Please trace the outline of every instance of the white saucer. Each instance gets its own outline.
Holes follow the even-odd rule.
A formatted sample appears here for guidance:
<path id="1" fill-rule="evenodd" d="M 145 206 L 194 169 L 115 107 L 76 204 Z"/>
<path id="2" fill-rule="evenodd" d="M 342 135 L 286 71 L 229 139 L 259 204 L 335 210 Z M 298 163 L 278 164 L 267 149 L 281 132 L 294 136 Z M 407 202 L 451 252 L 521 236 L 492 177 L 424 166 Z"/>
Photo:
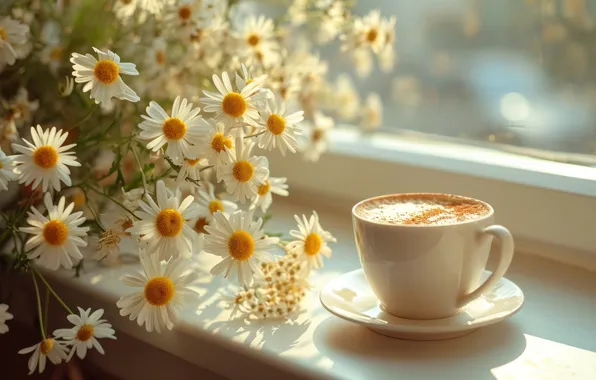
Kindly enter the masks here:
<path id="1" fill-rule="evenodd" d="M 359 269 L 345 274 L 333 280 L 323 288 L 320 294 L 320 300 L 322 304 L 328 311 L 337 316 L 348 321 L 363 325 L 380 334 L 397 338 L 415 340 L 437 340 L 453 338 L 465 335 L 481 327 L 499 322 L 515 314 L 523 306 L 524 298 L 522 290 L 510 280 L 502 278 L 491 292 L 482 296 L 465 307 L 456 315 L 445 319 L 429 320 L 413 320 L 396 317 L 381 310 L 379 306 L 378 300 L 372 291 L 364 275 L 363 270 Z M 488 277 L 491 272 L 483 271 L 482 282 Z"/>

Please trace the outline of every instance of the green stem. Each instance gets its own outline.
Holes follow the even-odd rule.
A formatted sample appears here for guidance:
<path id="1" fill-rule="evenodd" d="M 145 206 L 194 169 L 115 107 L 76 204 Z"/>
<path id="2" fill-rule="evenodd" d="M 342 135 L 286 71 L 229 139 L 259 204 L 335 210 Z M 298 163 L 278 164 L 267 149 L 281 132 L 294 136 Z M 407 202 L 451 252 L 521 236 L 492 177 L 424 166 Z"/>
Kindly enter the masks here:
<path id="1" fill-rule="evenodd" d="M 38 313 L 38 317 L 42 336 L 42 340 L 45 340 L 47 337 L 45 333 L 45 329 L 43 323 L 43 319 L 39 289 L 36 278 L 34 273 L 32 273 L 32 276 L 34 284 L 36 294 Z"/>
<path id="2" fill-rule="evenodd" d="M 96 223 L 100 229 L 105 233 L 105 229 L 102 224 L 97 213 L 90 200 L 84 188 L 80 186 L 80 188 L 84 195 L 87 200 L 87 206 L 91 212 L 94 218 Z"/>
<path id="3" fill-rule="evenodd" d="M 134 217 L 138 219 L 139 219 L 135 214 L 121 203 L 110 196 L 90 186 L 89 185 L 88 189 L 94 191 L 94 192 L 107 198 L 120 207 L 125 210 L 129 213 Z"/>
<path id="4" fill-rule="evenodd" d="M 99 106 L 100 105 L 96 105 L 92 110 L 90 113 L 77 123 L 68 130 L 72 130 L 76 128 L 76 127 L 84 122 L 91 117 L 91 116 Z"/>
<path id="5" fill-rule="evenodd" d="M 50 298 L 50 293 L 48 289 L 46 288 L 45 300 L 44 311 L 44 323 L 45 329 L 47 332 L 48 326 L 48 313 Z"/>
<path id="6" fill-rule="evenodd" d="M 32 268 L 35 273 L 42 281 L 46 287 L 52 294 L 65 310 L 70 314 L 74 314 L 72 311 L 57 294 L 47 281 L 43 276 L 36 268 L 32 267 Z"/>
<path id="7" fill-rule="evenodd" d="M 143 184 L 143 195 L 145 195 L 147 191 L 147 182 L 143 167 L 136 151 L 133 146 L 132 152 L 139 167 L 140 172 Z"/>

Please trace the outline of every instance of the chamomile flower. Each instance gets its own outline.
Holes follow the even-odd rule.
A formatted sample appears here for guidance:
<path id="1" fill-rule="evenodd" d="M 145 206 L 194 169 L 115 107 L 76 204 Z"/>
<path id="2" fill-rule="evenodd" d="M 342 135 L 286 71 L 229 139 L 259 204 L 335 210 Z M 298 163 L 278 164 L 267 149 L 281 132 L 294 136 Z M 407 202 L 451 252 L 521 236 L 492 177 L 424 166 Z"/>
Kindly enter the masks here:
<path id="1" fill-rule="evenodd" d="M 265 93 L 260 92 L 260 86 L 255 82 L 250 83 L 241 89 L 235 90 L 232 85 L 227 72 L 223 72 L 221 80 L 217 75 L 213 74 L 213 82 L 219 93 L 212 92 L 203 90 L 203 94 L 207 97 L 199 99 L 205 104 L 204 112 L 215 112 L 217 120 L 225 123 L 231 126 L 238 122 L 242 122 L 253 125 L 259 117 L 257 106 L 259 101 L 266 97 Z"/>
<path id="2" fill-rule="evenodd" d="M 213 219 L 213 215 L 218 211 L 220 211 L 229 214 L 237 210 L 238 206 L 233 202 L 219 199 L 214 192 L 214 186 L 211 185 L 204 189 L 199 190 L 198 200 L 199 216 L 205 219 L 205 224 L 209 224 Z"/>
<path id="3" fill-rule="evenodd" d="M 27 145 L 12 144 L 13 149 L 21 153 L 15 156 L 14 162 L 18 165 L 16 170 L 20 173 L 18 182 L 27 185 L 32 184 L 32 190 L 36 189 L 41 182 L 44 193 L 49 187 L 50 183 L 55 190 L 60 191 L 61 188 L 60 181 L 71 187 L 70 171 L 67 166 L 82 166 L 77 162 L 73 152 L 67 152 L 77 144 L 62 145 L 66 140 L 68 136 L 68 132 L 64 132 L 53 127 L 49 130 L 43 131 L 39 124 L 36 128 L 31 127 L 31 136 L 33 144 L 23 138 L 23 142 Z"/>
<path id="4" fill-rule="evenodd" d="M 15 173 L 14 166 L 13 162 L 16 156 L 6 156 L 4 152 L 0 148 L 0 191 L 9 189 L 7 186 L 8 182 L 18 179 L 19 174 Z"/>
<path id="5" fill-rule="evenodd" d="M 196 158 L 194 159 L 184 158 L 179 172 L 177 178 L 178 183 L 185 181 L 186 177 L 194 181 L 200 181 L 200 173 L 201 169 L 208 166 L 208 160 L 204 158 Z"/>
<path id="6" fill-rule="evenodd" d="M 203 152 L 208 162 L 216 168 L 216 172 L 219 172 L 219 168 L 223 165 L 228 162 L 229 155 L 233 153 L 234 145 L 234 139 L 229 128 L 226 128 L 225 124 L 221 122 L 208 121 L 210 128 L 205 139 L 203 141 L 199 150 L 201 152 Z"/>
<path id="7" fill-rule="evenodd" d="M 363 129 L 368 131 L 376 129 L 382 124 L 383 120 L 383 106 L 379 95 L 373 92 L 369 94 L 367 98 L 366 103 L 362 108 L 360 112 L 361 114 L 361 125 Z"/>
<path id="8" fill-rule="evenodd" d="M 286 184 L 287 178 L 277 178 L 271 177 L 265 181 L 266 183 L 258 187 L 258 194 L 251 205 L 251 209 L 260 208 L 263 213 L 265 213 L 272 203 L 272 194 L 275 194 L 283 196 L 288 196 L 289 194 L 287 190 L 289 186 Z"/>
<path id="9" fill-rule="evenodd" d="M 9 17 L 3 17 L 0 21 L 0 70 L 6 65 L 13 65 L 17 59 L 21 57 L 19 50 L 22 46 L 26 45 L 28 41 L 28 36 L 30 29 L 28 25 L 19 22 Z"/>
<path id="10" fill-rule="evenodd" d="M 78 262 L 83 257 L 78 247 L 87 247 L 87 242 L 81 238 L 87 236 L 88 227 L 80 227 L 85 221 L 82 211 L 71 213 L 75 205 L 71 202 L 67 207 L 65 197 L 61 197 L 57 205 L 53 205 L 51 196 L 49 192 L 44 195 L 44 203 L 49 216 L 43 216 L 33 205 L 28 213 L 27 223 L 32 227 L 21 227 L 20 231 L 33 235 L 25 244 L 25 251 L 32 251 L 27 254 L 29 259 L 36 259 L 38 264 L 51 270 L 56 270 L 61 266 L 68 269 L 73 268 L 73 261 Z"/>
<path id="11" fill-rule="evenodd" d="M 168 54 L 166 42 L 163 38 L 160 37 L 153 39 L 151 47 L 147 51 L 145 57 L 145 68 L 149 74 L 158 74 L 166 69 L 169 57 Z"/>
<path id="12" fill-rule="evenodd" d="M 146 194 L 146 201 L 139 202 L 141 210 L 135 213 L 141 219 L 134 222 L 133 227 L 127 230 L 134 235 L 139 236 L 140 240 L 148 244 L 147 251 L 162 260 L 166 260 L 172 257 L 189 257 L 192 252 L 195 233 L 187 221 L 198 216 L 198 207 L 193 203 L 194 197 L 189 195 L 181 203 L 179 194 L 174 194 L 167 189 L 163 181 L 158 181 L 156 188 L 156 203 L 150 195 Z"/>
<path id="13" fill-rule="evenodd" d="M 258 193 L 258 186 L 263 185 L 269 175 L 268 162 L 266 157 L 251 156 L 251 152 L 255 144 L 253 141 L 245 141 L 242 134 L 236 139 L 235 148 L 235 154 L 230 155 L 229 162 L 221 167 L 221 178 L 225 183 L 227 192 L 235 196 L 236 200 L 243 203 L 247 200 L 253 199 Z"/>
<path id="14" fill-rule="evenodd" d="M 46 338 L 39 343 L 29 347 L 22 349 L 17 353 L 22 354 L 26 354 L 33 353 L 28 362 L 29 375 L 33 374 L 38 367 L 38 372 L 41 373 L 45 370 L 46 362 L 46 358 L 55 365 L 57 365 L 67 360 L 66 348 L 63 342 L 58 341 L 52 338 Z"/>
<path id="15" fill-rule="evenodd" d="M 332 118 L 326 116 L 319 112 L 314 114 L 314 120 L 305 131 L 306 141 L 302 147 L 302 151 L 306 160 L 308 161 L 315 162 L 319 159 L 321 154 L 326 151 L 329 143 L 329 132 L 334 126 L 334 122 Z"/>
<path id="16" fill-rule="evenodd" d="M 313 215 L 308 219 L 304 214 L 301 221 L 299 216 L 295 214 L 295 220 L 297 221 L 299 230 L 294 230 L 290 231 L 290 235 L 297 239 L 289 243 L 285 248 L 291 253 L 296 253 L 298 256 L 298 260 L 307 262 L 309 270 L 313 268 L 321 268 L 323 265 L 321 254 L 329 258 L 332 252 L 326 243 L 331 242 L 336 242 L 336 239 L 327 231 L 322 228 L 319 222 L 319 218 L 317 213 L 313 211 Z"/>
<path id="17" fill-rule="evenodd" d="M 280 97 L 276 99 L 268 99 L 266 107 L 261 112 L 261 118 L 259 124 L 258 132 L 262 133 L 258 138 L 258 148 L 270 150 L 277 147 L 284 156 L 287 150 L 295 154 L 298 144 L 295 134 L 300 131 L 295 124 L 303 120 L 303 110 L 287 115 L 286 105 Z"/>
<path id="18" fill-rule="evenodd" d="M 218 211 L 214 216 L 214 224 L 204 227 L 208 233 L 205 237 L 205 251 L 223 258 L 224 259 L 212 268 L 211 274 L 218 275 L 225 272 L 224 277 L 228 277 L 232 270 L 237 271 L 238 279 L 243 286 L 250 286 L 254 281 L 254 274 L 260 272 L 260 262 L 270 259 L 270 252 L 276 245 L 279 239 L 272 237 L 266 237 L 262 229 L 263 220 L 259 218 L 256 222 L 252 220 L 253 213 L 239 210 L 229 215 Z"/>
<path id="19" fill-rule="evenodd" d="M 117 0 L 114 5 L 113 9 L 116 15 L 120 20 L 125 21 L 137 13 L 139 21 L 144 21 L 149 14 L 155 15 L 159 14 L 164 10 L 167 0 Z"/>
<path id="20" fill-rule="evenodd" d="M 351 79 L 347 74 L 341 74 L 337 76 L 334 98 L 336 102 L 338 115 L 345 120 L 351 120 L 357 115 L 360 105 L 360 101 L 359 96 Z"/>
<path id="21" fill-rule="evenodd" d="M 8 305 L 4 304 L 0 304 L 0 334 L 4 334 L 10 330 L 6 324 L 6 321 L 9 320 L 13 319 L 13 315 L 7 311 L 9 307 Z"/>
<path id="22" fill-rule="evenodd" d="M 160 105 L 152 100 L 146 110 L 147 115 L 140 115 L 145 120 L 139 124 L 139 128 L 142 130 L 139 136 L 143 139 L 151 140 L 146 147 L 154 152 L 159 150 L 167 143 L 165 154 L 171 158 L 175 164 L 181 164 L 185 158 L 196 158 L 193 152 L 192 147 L 199 144 L 209 125 L 205 122 L 199 114 L 200 108 L 193 108 L 193 104 L 188 102 L 185 98 L 181 100 L 179 95 L 174 101 L 170 117 Z"/>
<path id="23" fill-rule="evenodd" d="M 74 327 L 67 329 L 58 329 L 54 331 L 54 336 L 63 340 L 66 345 L 72 345 L 67 361 L 71 359 L 75 352 L 80 359 L 84 359 L 88 349 L 95 347 L 100 354 L 105 354 L 104 350 L 98 340 L 103 338 L 116 339 L 114 330 L 111 325 L 105 320 L 101 318 L 105 310 L 99 309 L 92 313 L 90 308 L 86 310 L 78 307 L 79 315 L 71 314 L 67 316 L 68 321 L 72 323 Z"/>
<path id="24" fill-rule="evenodd" d="M 263 86 L 268 76 L 267 74 L 264 74 L 256 76 L 252 75 L 251 71 L 243 64 L 241 64 L 241 68 L 242 74 L 236 73 L 236 78 L 235 80 L 237 88 L 241 89 L 245 87 L 249 84 L 254 82 L 258 84 L 259 86 Z M 261 88 L 261 91 L 268 91 L 268 89 Z"/>
<path id="25" fill-rule="evenodd" d="M 258 16 L 250 15 L 240 27 L 240 32 L 234 34 L 239 46 L 238 53 L 240 57 L 250 63 L 259 63 L 265 67 L 269 67 L 276 63 L 279 57 L 278 47 L 274 39 L 274 25 L 273 20 L 262 15 Z"/>
<path id="26" fill-rule="evenodd" d="M 129 316 L 130 320 L 136 320 L 139 326 L 145 325 L 147 331 L 151 332 L 155 330 L 159 333 L 164 327 L 172 331 L 178 310 L 185 302 L 195 295 L 193 290 L 189 287 L 196 279 L 195 275 L 189 272 L 188 261 L 181 258 L 169 260 L 163 269 L 158 255 L 141 255 L 141 266 L 143 271 L 137 274 L 124 276 L 122 280 L 126 285 L 140 289 L 134 293 L 121 298 L 117 303 L 121 316 Z"/>
<path id="27" fill-rule="evenodd" d="M 84 83 L 83 92 L 90 91 L 90 97 L 95 100 L 96 104 L 109 102 L 111 98 L 115 97 L 122 100 L 127 100 L 132 102 L 136 102 L 140 100 L 136 93 L 127 85 L 126 85 L 119 74 L 134 75 L 139 75 L 134 63 L 121 62 L 119 56 L 115 53 L 109 50 L 106 53 L 94 47 L 93 49 L 98 55 L 99 60 L 94 57 L 90 54 L 83 55 L 73 52 L 70 60 L 73 64 L 73 74 L 76 83 Z"/>
<path id="28" fill-rule="evenodd" d="M 203 4 L 203 0 L 179 0 L 171 5 L 168 10 L 168 14 L 166 16 L 166 21 L 170 27 L 169 29 L 179 32 L 185 29 L 187 31 L 194 26 L 200 17 Z"/>
<path id="29" fill-rule="evenodd" d="M 324 0 L 322 1 L 318 1 L 315 5 L 323 10 L 323 14 L 321 20 L 318 25 L 319 25 L 317 36 L 318 42 L 323 43 L 328 43 L 337 37 L 346 22 L 346 16 L 347 12 L 343 1 L 328 1 Z"/>

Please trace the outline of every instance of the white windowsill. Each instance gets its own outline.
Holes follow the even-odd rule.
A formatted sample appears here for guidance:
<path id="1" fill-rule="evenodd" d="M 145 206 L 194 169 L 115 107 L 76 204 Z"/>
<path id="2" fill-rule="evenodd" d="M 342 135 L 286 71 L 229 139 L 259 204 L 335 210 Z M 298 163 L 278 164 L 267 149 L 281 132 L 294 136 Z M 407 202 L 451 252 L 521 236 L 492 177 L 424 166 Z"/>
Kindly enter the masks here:
<path id="1" fill-rule="evenodd" d="M 294 322 L 259 321 L 248 324 L 235 320 L 228 321 L 229 311 L 222 309 L 219 294 L 226 282 L 220 278 L 211 279 L 208 270 L 216 260 L 205 253 L 198 261 L 202 271 L 198 287 L 201 295 L 198 305 L 188 305 L 183 311 L 180 322 L 173 331 L 160 334 L 148 333 L 126 318 L 120 317 L 115 305 L 117 299 L 131 290 L 118 281 L 122 274 L 138 269 L 138 264 L 103 269 L 88 264 L 81 278 L 73 279 L 70 272 L 47 273 L 68 302 L 85 307 L 102 307 L 106 309 L 106 316 L 116 329 L 120 340 L 105 342 L 106 356 L 93 355 L 92 359 L 103 368 L 125 377 L 129 374 L 143 374 L 143 379 L 160 378 L 159 374 L 172 373 L 176 379 L 197 378 L 198 372 L 234 379 L 260 378 L 265 379 L 411 379 L 434 378 L 459 379 L 588 379 L 596 377 L 596 330 L 593 323 L 596 309 L 593 299 L 596 289 L 596 277 L 589 271 L 554 263 L 534 256 L 517 255 L 507 276 L 525 291 L 526 303 L 520 312 L 505 322 L 484 328 L 459 339 L 434 342 L 401 341 L 385 337 L 330 315 L 318 302 L 318 290 L 331 279 L 360 266 L 353 240 L 349 211 L 325 207 L 311 199 L 307 203 L 279 202 L 275 205 L 275 219 L 267 226 L 273 231 L 283 231 L 294 227 L 293 213 L 309 213 L 314 207 L 319 212 L 323 226 L 334 234 L 339 242 L 333 246 L 333 256 L 321 271 L 312 277 L 314 288 L 305 306 L 305 311 Z M 119 351 L 135 357 L 135 341 L 164 350 L 164 361 L 154 354 L 152 360 L 124 359 L 115 353 Z M 172 355 L 199 368 L 196 372 L 187 366 L 182 371 L 168 358 Z"/>
<path id="2" fill-rule="evenodd" d="M 333 131 L 331 149 L 315 164 L 304 162 L 299 155 L 277 156 L 270 163 L 272 176 L 287 176 L 293 198 L 312 200 L 314 196 L 344 211 L 360 200 L 376 195 L 409 192 L 434 192 L 459 194 L 485 200 L 495 208 L 497 222 L 509 228 L 515 237 L 517 247 L 524 251 L 586 268 L 596 269 L 596 224 L 590 210 L 596 210 L 596 168 L 559 163 L 476 146 L 400 138 L 395 135 L 380 133 L 368 136 L 347 128 L 339 128 Z"/>

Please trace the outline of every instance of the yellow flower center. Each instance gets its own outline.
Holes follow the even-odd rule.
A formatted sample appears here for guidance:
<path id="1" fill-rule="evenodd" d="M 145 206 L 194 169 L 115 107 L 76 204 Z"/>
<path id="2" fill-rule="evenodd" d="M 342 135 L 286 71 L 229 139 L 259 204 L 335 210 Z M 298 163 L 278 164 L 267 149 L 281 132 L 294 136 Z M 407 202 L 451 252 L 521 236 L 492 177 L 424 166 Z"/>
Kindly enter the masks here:
<path id="1" fill-rule="evenodd" d="M 252 46 L 254 46 L 258 45 L 260 41 L 260 37 L 256 34 L 250 34 L 247 39 L 248 44 Z"/>
<path id="2" fill-rule="evenodd" d="M 47 145 L 45 146 L 41 146 L 34 151 L 33 155 L 33 159 L 36 165 L 44 169 L 48 169 L 52 168 L 57 164 L 58 160 L 58 153 L 56 149 L 51 146 Z"/>
<path id="3" fill-rule="evenodd" d="M 223 98 L 222 103 L 222 108 L 223 112 L 230 116 L 235 117 L 239 117 L 243 116 L 247 108 L 247 104 L 243 96 L 236 92 L 230 92 Z"/>
<path id="4" fill-rule="evenodd" d="M 312 140 L 313 142 L 317 142 L 321 140 L 324 136 L 324 131 L 320 129 L 315 129 L 312 134 Z"/>
<path id="5" fill-rule="evenodd" d="M 86 341 L 92 338 L 94 333 L 94 328 L 92 325 L 88 324 L 83 324 L 79 329 L 76 336 L 77 340 L 85 342 Z"/>
<path id="6" fill-rule="evenodd" d="M 179 8 L 178 11 L 179 18 L 183 21 L 188 21 L 190 18 L 192 14 L 192 11 L 189 5 L 186 5 Z"/>
<path id="7" fill-rule="evenodd" d="M 72 196 L 72 200 L 76 207 L 80 208 L 80 207 L 84 206 L 86 201 L 85 194 L 81 191 L 76 191 Z"/>
<path id="8" fill-rule="evenodd" d="M 283 133 L 285 129 L 286 123 L 283 117 L 280 116 L 275 114 L 272 114 L 268 117 L 267 122 L 267 127 L 270 132 L 274 135 L 279 135 Z"/>
<path id="9" fill-rule="evenodd" d="M 229 138 L 224 136 L 223 133 L 216 133 L 211 142 L 211 148 L 217 152 L 221 152 L 225 150 L 225 147 L 232 148 L 232 140 Z"/>
<path id="10" fill-rule="evenodd" d="M 246 80 L 245 85 L 249 85 L 249 84 L 254 82 L 254 79 L 250 78 Z"/>
<path id="11" fill-rule="evenodd" d="M 193 166 L 197 164 L 200 160 L 200 158 L 192 159 L 185 158 L 184 161 L 185 161 L 191 166 Z"/>
<path id="12" fill-rule="evenodd" d="M 56 46 L 58 47 L 54 47 L 50 53 L 50 57 L 54 60 L 56 61 L 60 61 L 62 57 L 63 53 L 63 48 L 60 46 Z"/>
<path id="13" fill-rule="evenodd" d="M 166 305 L 170 302 L 174 295 L 175 290 L 173 282 L 167 277 L 160 276 L 153 278 L 146 283 L 144 289 L 144 296 L 148 303 L 154 306 L 162 306 Z"/>
<path id="14" fill-rule="evenodd" d="M 242 160 L 235 163 L 232 170 L 233 172 L 233 177 L 238 181 L 244 183 L 248 182 L 252 177 L 254 173 L 254 167 L 248 160 Z"/>
<path id="15" fill-rule="evenodd" d="M 164 123 L 162 127 L 163 132 L 165 137 L 169 140 L 176 140 L 176 141 L 181 139 L 185 136 L 186 132 L 186 126 L 184 122 L 177 118 L 168 118 Z"/>
<path id="16" fill-rule="evenodd" d="M 40 350 L 43 355 L 47 355 L 52 349 L 54 345 L 55 341 L 51 338 L 46 338 L 48 339 L 44 339 L 40 344 Z"/>
<path id="17" fill-rule="evenodd" d="M 6 30 L 5 27 L 0 27 L 0 37 L 2 40 L 6 40 L 7 38 Z"/>
<path id="18" fill-rule="evenodd" d="M 323 241 L 320 235 L 316 233 L 310 233 L 306 238 L 304 244 L 304 249 L 306 254 L 310 256 L 312 256 L 318 254 L 321 248 Z"/>
<path id="19" fill-rule="evenodd" d="M 94 70 L 94 75 L 101 83 L 106 84 L 110 84 L 116 81 L 119 75 L 119 66 L 114 62 L 110 60 L 101 60 L 96 63 Z"/>
<path id="20" fill-rule="evenodd" d="M 3 167 L 3 163 L 0 159 L 0 169 L 4 168 Z"/>
<path id="21" fill-rule="evenodd" d="M 247 232 L 243 230 L 239 230 L 232 233 L 228 241 L 228 249 L 230 254 L 234 259 L 244 261 L 249 259 L 253 255 L 254 251 L 254 240 L 252 236 Z"/>
<path id="22" fill-rule="evenodd" d="M 156 229 L 162 236 L 167 237 L 174 237 L 178 235 L 181 231 L 183 226 L 184 221 L 182 215 L 176 210 L 169 208 L 161 211 L 157 216 L 155 221 Z"/>
<path id="23" fill-rule="evenodd" d="M 376 40 L 378 36 L 378 31 L 375 29 L 373 28 L 369 30 L 366 36 L 367 41 L 371 43 L 372 43 Z"/>
<path id="24" fill-rule="evenodd" d="M 51 220 L 44 224 L 43 233 L 43 237 L 46 243 L 53 246 L 60 246 L 67 240 L 69 233 L 68 228 L 65 223 L 59 220 Z"/>
<path id="25" fill-rule="evenodd" d="M 209 210 L 212 215 L 216 212 L 219 211 L 224 211 L 224 207 L 222 202 L 220 200 L 214 199 L 209 204 Z"/>
<path id="26" fill-rule="evenodd" d="M 206 219 L 207 218 L 198 218 L 195 224 L 195 231 L 198 233 L 209 234 L 205 231 L 204 227 L 209 224 L 208 223 Z"/>
<path id="27" fill-rule="evenodd" d="M 270 192 L 270 182 L 268 179 L 265 184 L 259 186 L 258 189 L 258 194 L 261 196 L 263 196 Z"/>
<path id="28" fill-rule="evenodd" d="M 166 61 L 166 56 L 164 52 L 165 51 L 159 50 L 155 53 L 155 59 L 158 64 L 163 65 Z"/>

